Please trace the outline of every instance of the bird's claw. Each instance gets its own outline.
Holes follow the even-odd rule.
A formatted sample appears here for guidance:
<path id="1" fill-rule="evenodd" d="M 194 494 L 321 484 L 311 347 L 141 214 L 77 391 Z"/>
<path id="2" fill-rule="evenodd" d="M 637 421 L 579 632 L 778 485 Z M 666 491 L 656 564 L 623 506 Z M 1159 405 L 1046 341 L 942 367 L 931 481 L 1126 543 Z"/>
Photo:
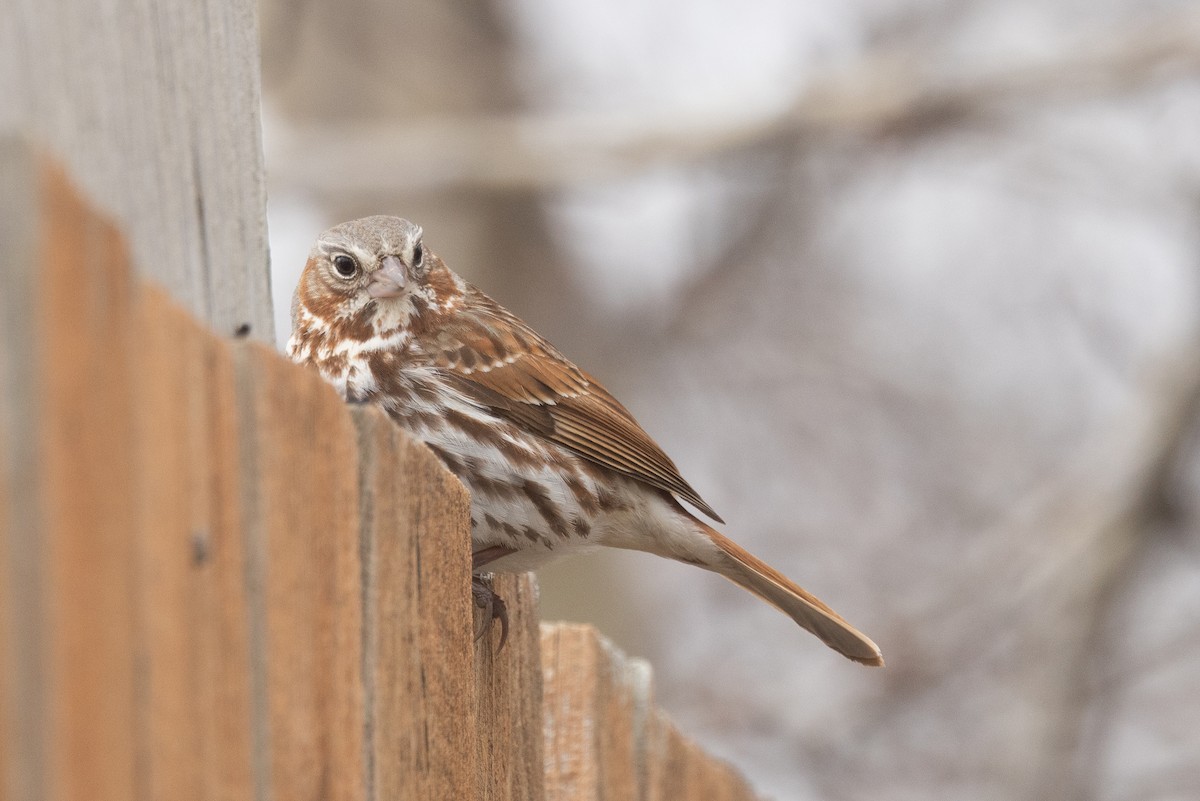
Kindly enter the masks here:
<path id="1" fill-rule="evenodd" d="M 497 653 L 502 650 L 506 642 L 509 630 L 507 607 L 503 599 L 496 594 L 493 588 L 490 576 L 486 578 L 478 575 L 472 575 L 472 594 L 474 605 L 483 611 L 483 618 L 475 634 L 476 641 L 488 633 L 495 620 L 499 620 L 501 627 L 501 635 Z"/>

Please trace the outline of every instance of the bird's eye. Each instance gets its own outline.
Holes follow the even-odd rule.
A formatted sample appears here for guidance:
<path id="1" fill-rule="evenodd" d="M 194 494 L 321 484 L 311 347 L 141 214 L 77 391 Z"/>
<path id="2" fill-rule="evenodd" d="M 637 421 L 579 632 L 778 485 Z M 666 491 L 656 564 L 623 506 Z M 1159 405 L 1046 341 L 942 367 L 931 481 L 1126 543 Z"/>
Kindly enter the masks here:
<path id="1" fill-rule="evenodd" d="M 422 266 L 425 254 L 425 251 L 422 243 L 418 242 L 414 247 L 412 261 L 413 266 L 418 268 Z"/>
<path id="2" fill-rule="evenodd" d="M 354 258 L 345 253 L 334 256 L 332 262 L 334 270 L 339 276 L 345 279 L 350 279 L 355 277 L 359 271 L 359 267 Z"/>

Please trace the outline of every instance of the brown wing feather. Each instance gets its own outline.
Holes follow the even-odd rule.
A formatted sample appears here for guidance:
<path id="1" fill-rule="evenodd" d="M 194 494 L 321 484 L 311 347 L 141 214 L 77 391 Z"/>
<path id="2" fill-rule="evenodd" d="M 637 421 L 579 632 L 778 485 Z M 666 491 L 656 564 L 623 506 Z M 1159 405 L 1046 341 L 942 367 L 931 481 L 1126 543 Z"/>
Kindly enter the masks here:
<path id="1" fill-rule="evenodd" d="M 476 402 L 591 461 L 678 496 L 719 522 L 724 522 L 680 475 L 674 463 L 641 427 L 627 410 L 593 378 L 578 368 L 526 324 L 472 286 L 465 304 L 457 310 L 453 321 L 439 327 L 434 341 L 421 343 L 435 365 L 445 370 L 457 386 Z"/>

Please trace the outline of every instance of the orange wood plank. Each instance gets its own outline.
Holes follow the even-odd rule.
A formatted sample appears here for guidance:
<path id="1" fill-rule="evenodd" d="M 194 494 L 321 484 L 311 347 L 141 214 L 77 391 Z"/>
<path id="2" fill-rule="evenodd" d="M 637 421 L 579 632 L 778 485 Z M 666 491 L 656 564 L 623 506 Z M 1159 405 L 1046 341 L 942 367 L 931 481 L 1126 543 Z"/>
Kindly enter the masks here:
<path id="1" fill-rule="evenodd" d="M 259 779 L 273 798 L 295 801 L 356 801 L 364 797 L 366 785 L 362 643 L 362 592 L 358 513 L 358 457 L 354 427 L 348 408 L 318 376 L 286 362 L 274 350 L 255 344 L 238 348 L 239 399 L 245 510 L 252 538 L 252 581 L 259 596 L 252 601 L 262 614 L 254 658 L 262 667 L 258 686 L 265 719 L 257 735 L 265 768 Z"/>
<path id="2" fill-rule="evenodd" d="M 42 640 L 44 672 L 43 798 L 112 800 L 137 798 L 135 693 L 136 593 L 136 508 L 132 398 L 137 343 L 133 341 L 134 295 L 125 248 L 115 230 L 87 208 L 58 170 L 47 167 L 41 177 L 44 206 L 38 297 L 28 299 L 38 305 L 39 382 L 38 439 L 41 538 Z"/>
<path id="3" fill-rule="evenodd" d="M 237 515 L 236 484 L 239 478 L 233 412 L 234 381 L 230 347 L 205 330 L 158 290 L 143 293 L 138 380 L 138 422 L 141 552 L 139 596 L 143 624 L 142 647 L 144 687 L 141 692 L 145 791 L 148 798 L 170 798 L 176 801 L 248 798 L 253 788 L 248 634 L 243 533 Z"/>
<path id="4" fill-rule="evenodd" d="M 686 798 L 695 801 L 755 801 L 758 797 L 740 773 L 727 763 L 710 756 L 689 739 L 683 736 L 666 716 L 656 711 L 650 717 L 647 734 L 645 801 L 673 801 Z"/>
<path id="5" fill-rule="evenodd" d="M 547 801 L 604 801 L 608 799 L 639 799 L 639 769 L 640 714 L 633 668 L 592 626 L 558 623 L 541 626 L 543 677 L 543 724 L 546 750 L 545 775 Z"/>
<path id="6" fill-rule="evenodd" d="M 464 488 L 427 449 L 401 432 L 378 408 L 356 408 L 361 458 L 363 552 L 366 558 L 366 651 L 372 799 L 468 799 L 474 796 L 476 724 L 470 583 L 469 499 Z"/>
<path id="7" fill-rule="evenodd" d="M 477 759 L 478 787 L 476 798 L 488 801 L 540 801 L 544 798 L 542 724 L 542 682 L 536 581 L 532 574 L 496 576 L 495 589 L 507 603 L 510 617 L 510 633 L 505 649 L 496 654 L 500 626 L 495 626 L 489 636 L 480 639 L 475 646 L 478 729 Z"/>

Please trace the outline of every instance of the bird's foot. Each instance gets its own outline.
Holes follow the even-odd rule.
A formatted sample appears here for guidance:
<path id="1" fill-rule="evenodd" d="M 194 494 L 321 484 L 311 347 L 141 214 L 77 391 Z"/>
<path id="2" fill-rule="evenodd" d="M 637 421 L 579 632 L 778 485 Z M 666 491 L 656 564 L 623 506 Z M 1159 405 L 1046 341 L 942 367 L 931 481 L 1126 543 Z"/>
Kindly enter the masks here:
<path id="1" fill-rule="evenodd" d="M 492 578 L 489 573 L 486 577 L 478 575 L 472 575 L 472 593 L 474 605 L 483 611 L 483 619 L 475 634 L 476 641 L 488 633 L 494 621 L 499 620 L 501 627 L 501 635 L 497 653 L 503 649 L 508 636 L 509 624 L 506 604 L 495 592 L 492 585 Z"/>

